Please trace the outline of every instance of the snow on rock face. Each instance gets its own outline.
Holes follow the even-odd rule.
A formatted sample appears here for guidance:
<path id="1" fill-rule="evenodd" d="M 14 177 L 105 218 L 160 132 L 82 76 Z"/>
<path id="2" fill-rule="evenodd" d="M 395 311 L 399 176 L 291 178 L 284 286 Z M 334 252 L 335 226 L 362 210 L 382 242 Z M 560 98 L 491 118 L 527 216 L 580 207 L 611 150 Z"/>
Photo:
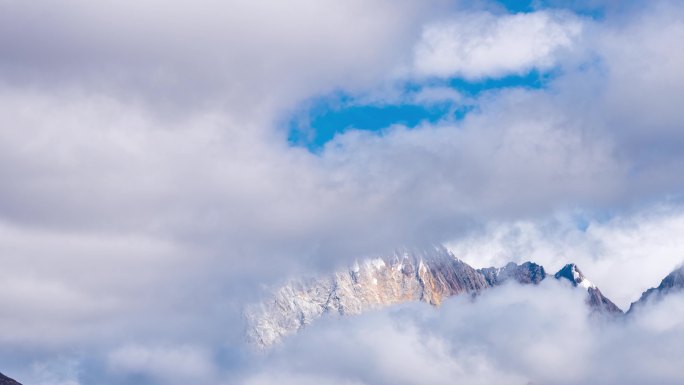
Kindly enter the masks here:
<path id="1" fill-rule="evenodd" d="M 574 286 L 578 286 L 588 290 L 591 288 L 596 289 L 596 286 L 587 279 L 585 277 L 579 269 L 575 264 L 567 264 L 559 271 L 553 276 L 557 279 L 565 278 L 570 281 Z"/>
<path id="2" fill-rule="evenodd" d="M 543 267 L 529 261 L 519 265 L 512 263 L 500 268 L 493 267 L 476 270 L 458 259 L 442 246 L 428 250 L 410 251 L 404 250 L 385 257 L 355 262 L 349 269 L 316 279 L 291 281 L 276 291 L 271 299 L 246 309 L 245 313 L 248 323 L 247 335 L 249 340 L 259 347 L 267 347 L 296 332 L 325 314 L 352 315 L 394 304 L 412 301 L 421 301 L 437 306 L 447 297 L 462 294 L 476 294 L 487 288 L 498 286 L 511 280 L 521 284 L 537 284 L 548 276 Z M 557 279 L 567 279 L 573 286 L 584 288 L 588 293 L 587 303 L 596 311 L 612 313 L 623 313 L 620 309 L 604 296 L 597 287 L 587 280 L 574 264 L 568 264 L 553 276 Z"/>
<path id="3" fill-rule="evenodd" d="M 583 274 L 576 265 L 571 263 L 566 265 L 553 276 L 557 279 L 565 279 L 571 282 L 573 286 L 582 288 L 587 290 L 588 296 L 587 301 L 594 311 L 618 314 L 622 314 L 624 312 L 600 292 L 597 286 L 590 282 Z"/>
<path id="4" fill-rule="evenodd" d="M 444 248 L 437 247 L 432 250 L 398 252 L 393 255 L 354 264 L 350 269 L 322 278 L 305 281 L 292 281 L 278 290 L 270 300 L 246 309 L 245 314 L 248 321 L 248 338 L 258 346 L 265 347 L 277 342 L 285 336 L 293 333 L 327 313 L 343 315 L 351 315 L 389 305 L 410 301 L 422 301 L 438 306 L 444 298 L 463 293 L 476 293 L 489 286 L 483 276 L 473 268 L 456 258 Z"/>

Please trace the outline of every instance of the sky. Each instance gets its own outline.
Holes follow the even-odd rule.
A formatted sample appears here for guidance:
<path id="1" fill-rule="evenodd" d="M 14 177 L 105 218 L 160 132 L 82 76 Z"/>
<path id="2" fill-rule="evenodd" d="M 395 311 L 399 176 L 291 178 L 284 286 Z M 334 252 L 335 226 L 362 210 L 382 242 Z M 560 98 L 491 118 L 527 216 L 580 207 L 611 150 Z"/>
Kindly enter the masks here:
<path id="1" fill-rule="evenodd" d="M 572 261 L 622 309 L 684 261 L 684 129 L 684 48 L 684 5 L 675 0 L 474 1 L 418 0 L 166 1 L 0 0 L 0 371 L 31 385 L 139 384 L 267 384 L 272 382 L 349 384 L 444 383 L 457 376 L 490 383 L 596 383 L 597 372 L 638 358 L 640 363 L 605 383 L 681 383 L 675 358 L 680 355 L 682 299 L 676 296 L 624 325 L 603 327 L 588 321 L 575 294 L 551 284 L 539 295 L 515 286 L 489 295 L 471 307 L 456 298 L 438 310 L 411 304 L 346 320 L 326 321 L 264 357 L 245 347 L 242 309 L 290 277 L 328 273 L 361 257 L 419 245 L 443 243 L 457 256 L 477 268 L 533 260 L 553 271 Z M 513 359 L 532 327 L 544 338 L 524 357 Z M 574 364 L 575 375 L 557 379 L 565 361 Z M 315 358 L 322 346 L 334 346 L 326 363 Z M 358 345 L 367 359 L 353 358 Z M 651 350 L 647 359 L 634 352 Z"/>

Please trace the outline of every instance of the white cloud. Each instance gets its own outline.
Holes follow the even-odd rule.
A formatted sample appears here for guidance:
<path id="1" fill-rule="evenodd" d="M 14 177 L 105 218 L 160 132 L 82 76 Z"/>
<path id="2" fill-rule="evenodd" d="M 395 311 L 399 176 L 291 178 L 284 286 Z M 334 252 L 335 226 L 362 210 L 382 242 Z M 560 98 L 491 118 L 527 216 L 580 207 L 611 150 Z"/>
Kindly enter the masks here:
<path id="1" fill-rule="evenodd" d="M 108 362 L 109 370 L 119 375 L 143 375 L 151 377 L 166 384 L 186 384 L 190 381 L 195 382 L 208 383 L 212 381 L 216 371 L 210 354 L 202 349 L 190 346 L 170 347 L 150 347 L 133 345 L 121 347 L 109 353 Z"/>
<path id="2" fill-rule="evenodd" d="M 572 49 L 581 35 L 583 24 L 582 20 L 569 14 L 539 11 L 531 13 L 496 15 L 488 13 L 470 13 L 462 14 L 452 20 L 431 24 L 424 28 L 421 39 L 414 49 L 414 66 L 416 74 L 420 76 L 459 77 L 474 80 L 490 77 L 500 77 L 512 74 L 521 74 L 534 69 L 545 70 L 559 63 L 559 58 L 563 50 Z"/>
<path id="3" fill-rule="evenodd" d="M 681 56 L 664 43 L 681 35 L 678 4 L 619 19 L 594 22 L 553 12 L 506 16 L 469 12 L 440 23 L 452 2 L 378 1 L 217 2 L 206 0 L 188 7 L 154 0 L 135 3 L 73 1 L 51 2 L 0 2 L 0 215 L 1 305 L 0 360 L 28 383 L 40 383 L 30 364 L 66 354 L 83 364 L 61 382 L 118 383 L 107 370 L 108 358 L 115 357 L 121 371 L 149 368 L 156 375 L 168 369 L 159 362 L 181 356 L 162 347 L 192 346 L 198 357 L 224 354 L 223 372 L 241 365 L 241 305 L 259 295 L 262 286 L 292 273 L 329 270 L 353 258 L 402 245 L 452 239 L 489 223 L 528 223 L 535 240 L 536 220 L 576 206 L 617 211 L 670 197 L 682 191 L 680 122 Z M 575 49 L 594 51 L 601 64 L 587 69 L 570 66 L 546 89 L 491 92 L 466 100 L 475 109 L 462 123 L 448 120 L 410 130 L 398 126 L 383 131 L 383 136 L 355 131 L 339 136 L 319 156 L 287 145 L 282 113 L 308 98 L 339 89 L 373 93 L 379 83 L 395 81 L 401 64 L 413 59 L 421 75 L 487 77 L 564 64 Z M 529 242 L 539 250 L 580 250 L 588 262 L 574 259 L 609 296 L 623 302 L 644 285 L 653 285 L 674 262 L 681 221 L 673 216 L 647 217 L 633 216 L 640 225 L 591 224 L 587 238 L 574 246 L 563 234 Z M 449 363 L 449 353 L 439 339 L 419 350 L 436 362 L 415 358 L 417 364 L 467 375 L 467 370 Z M 431 83 L 412 102 L 462 101 L 459 94 Z M 620 273 L 638 285 L 618 287 L 609 274 L 626 254 L 629 261 Z M 408 334 L 395 352 L 403 359 L 413 358 L 407 347 L 424 340 Z M 373 356 L 383 376 L 390 376 L 394 361 Z M 481 376 L 497 366 L 485 359 L 471 363 Z M 643 270 L 632 269 L 643 254 L 659 261 Z M 329 378 L 328 374 L 301 374 L 299 381 Z M 548 266 L 566 261 L 566 255 L 549 255 Z M 474 44 L 473 55 L 462 56 L 467 44 Z M 205 370 L 183 369 L 189 378 Z M 626 111 L 640 119 L 618 119 Z M 649 56 L 632 47 L 649 46 Z M 633 77 L 641 92 L 628 87 Z M 339 383 L 357 383 L 340 375 Z M 389 330 L 388 339 L 402 337 Z"/>
<path id="4" fill-rule="evenodd" d="M 354 318 L 325 320 L 309 327 L 261 362 L 243 384 L 264 384 L 264 378 L 278 378 L 281 384 L 294 384 L 302 378 L 314 376 L 322 382 L 379 384 L 392 383 L 415 384 L 452 384 L 456 381 L 471 384 L 516 384 L 539 383 L 568 384 L 594 383 L 599 384 L 637 384 L 652 381 L 664 384 L 676 384 L 682 381 L 678 358 L 683 352 L 679 341 L 684 335 L 684 324 L 678 316 L 684 303 L 684 296 L 673 296 L 663 303 L 652 305 L 626 322 L 605 320 L 590 315 L 584 303 L 584 292 L 550 279 L 539 286 L 507 286 L 485 292 L 473 302 L 466 298 L 452 298 L 436 309 L 424 304 L 413 304 L 365 314 Z"/>
<path id="5" fill-rule="evenodd" d="M 429 4 L 416 0 L 336 1 L 293 0 L 286 4 L 276 1 L 255 2 L 242 0 L 227 1 L 201 0 L 192 4 L 149 0 L 132 3 L 104 0 L 95 4 L 82 0 L 61 0 L 36 3 L 4 2 L 0 5 L 0 50 L 4 51 L 0 65 L 0 79 L 11 84 L 30 84 L 42 87 L 86 87 L 89 91 L 102 92 L 128 100 L 136 100 L 170 115 L 209 105 L 249 120 L 260 118 L 269 123 L 275 114 L 296 106 L 297 102 L 312 95 L 329 92 L 341 86 L 350 89 L 361 89 L 386 77 L 387 69 L 403 59 L 423 21 L 449 7 L 447 2 L 436 1 Z"/>
<path id="6" fill-rule="evenodd" d="M 667 205 L 663 207 L 651 207 L 639 212 L 618 216 L 606 221 L 589 221 L 586 230 L 578 229 L 572 217 L 560 217 L 550 221 L 503 223 L 491 224 L 480 233 L 452 242 L 449 247 L 455 255 L 476 267 L 501 266 L 510 261 L 520 262 L 533 261 L 546 267 L 548 273 L 554 273 L 566 263 L 575 262 L 588 278 L 600 288 L 602 292 L 624 310 L 648 288 L 657 286 L 668 273 L 684 262 L 684 240 L 679 236 L 684 230 L 684 212 L 680 206 Z"/>

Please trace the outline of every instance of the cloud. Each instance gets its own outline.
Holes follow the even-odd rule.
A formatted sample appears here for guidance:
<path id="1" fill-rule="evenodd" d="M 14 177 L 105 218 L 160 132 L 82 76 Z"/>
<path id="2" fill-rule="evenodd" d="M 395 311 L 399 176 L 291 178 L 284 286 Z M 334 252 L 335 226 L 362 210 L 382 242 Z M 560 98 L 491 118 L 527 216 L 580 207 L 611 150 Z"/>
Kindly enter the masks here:
<path id="1" fill-rule="evenodd" d="M 681 35 L 680 5 L 665 2 L 589 23 L 584 18 L 550 10 L 512 16 L 458 11 L 446 2 L 400 1 L 297 1 L 284 4 L 235 1 L 224 4 L 208 0 L 189 6 L 150 1 L 136 3 L 68 1 L 44 3 L 1 2 L 0 7 L 0 223 L 1 296 L 0 368 L 27 383 L 120 383 L 141 373 L 138 383 L 165 382 L 163 360 L 198 362 L 179 377 L 222 377 L 254 362 L 243 354 L 241 308 L 288 275 L 329 271 L 357 257 L 404 245 L 463 239 L 481 242 L 472 229 L 508 232 L 507 226 L 530 228 L 530 240 L 502 242 L 534 257 L 550 249 L 549 267 L 573 258 L 608 295 L 623 302 L 644 285 L 655 283 L 675 260 L 680 222 L 676 201 L 683 185 L 679 97 L 682 89 L 681 56 L 665 44 Z M 335 138 L 319 155 L 289 146 L 284 122 L 294 108 L 309 99 L 338 90 L 370 94 L 388 84 L 401 91 L 407 82 L 419 81 L 421 90 L 396 97 L 418 103 L 467 103 L 473 110 L 464 120 L 445 119 L 411 129 L 395 125 L 375 134 L 351 130 Z M 405 336 L 393 329 L 383 330 L 388 340 L 399 339 L 394 357 L 379 349 L 366 358 L 379 366 L 367 379 L 394 378 L 400 360 L 436 370 L 412 374 L 441 381 L 440 372 L 469 375 L 468 368 L 451 364 L 451 346 L 438 337 L 423 347 L 422 326 L 416 325 Z M 492 90 L 467 98 L 428 76 L 497 77 L 556 66 L 564 68 L 545 88 Z M 591 223 L 587 234 L 543 232 L 544 223 L 575 209 L 619 213 L 611 223 Z M 309 373 L 307 368 L 296 380 L 359 383 L 341 373 Z M 485 355 L 471 362 L 479 375 L 493 379 L 496 365 Z M 630 261 L 618 272 L 639 284 L 623 289 L 609 273 L 625 257 Z M 465 60 L 463 48 L 489 39 L 494 43 Z M 661 217 L 643 214 L 660 201 L 674 202 Z M 633 269 L 644 255 L 651 255 L 648 269 Z M 270 381 L 275 373 L 265 370 L 251 380 Z M 519 379 L 527 369 L 504 374 L 504 380 Z M 419 346 L 427 359 L 413 356 L 408 346 Z M 405 65 L 423 68 L 406 78 Z M 472 260 L 503 260 L 483 253 Z"/>
<path id="2" fill-rule="evenodd" d="M 148 104 L 166 115 L 206 106 L 230 111 L 233 115 L 251 119 L 261 115 L 265 122 L 300 99 L 341 86 L 358 88 L 385 76 L 386 70 L 401 58 L 424 19 L 447 7 L 445 2 L 433 2 L 430 6 L 414 0 L 365 2 L 356 0 L 347 2 L 298 0 L 284 4 L 272 1 L 260 3 L 239 0 L 223 3 L 212 0 L 203 0 L 192 5 L 151 0 L 129 4 L 107 0 L 95 6 L 85 0 L 63 0 L 38 4 L 6 3 L 0 4 L 0 48 L 4 52 L 0 67 L 0 79 L 9 84 L 56 88 L 82 88 Z"/>
<path id="3" fill-rule="evenodd" d="M 134 345 L 121 347 L 109 353 L 108 364 L 109 368 L 113 373 L 121 374 L 150 376 L 168 384 L 183 384 L 189 381 L 196 381 L 207 382 L 211 380 L 216 370 L 213 366 L 212 358 L 208 353 L 200 348 L 185 346 L 168 348 L 164 347 L 147 347 Z"/>
<path id="4" fill-rule="evenodd" d="M 491 77 L 499 77 L 522 74 L 534 69 L 547 70 L 559 63 L 559 56 L 563 50 L 573 49 L 581 35 L 584 22 L 578 17 L 565 13 L 545 11 L 529 13 L 495 15 L 488 13 L 471 13 L 461 14 L 455 19 L 427 25 L 423 30 L 421 39 L 414 49 L 414 66 L 416 74 L 420 76 L 459 77 L 474 80 Z"/>
<path id="5" fill-rule="evenodd" d="M 274 378 L 285 384 L 295 383 L 303 378 L 314 378 L 327 383 L 359 383 L 450 384 L 456 379 L 460 382 L 472 384 L 516 384 L 539 383 L 574 384 L 590 382 L 602 384 L 624 383 L 637 384 L 657 379 L 658 383 L 673 384 L 680 382 L 677 358 L 682 348 L 675 342 L 683 335 L 684 326 L 677 315 L 684 302 L 682 296 L 673 296 L 665 303 L 660 303 L 624 322 L 610 321 L 590 316 L 584 303 L 583 292 L 551 280 L 536 286 L 522 287 L 513 285 L 485 292 L 473 302 L 465 298 L 452 298 L 436 309 L 423 304 L 410 304 L 346 319 L 331 319 L 313 325 L 287 342 L 281 349 L 266 357 L 242 383 L 258 384 Z"/>
<path id="6" fill-rule="evenodd" d="M 561 215 L 547 221 L 526 221 L 493 223 L 467 237 L 456 240 L 448 246 L 456 256 L 477 267 L 500 266 L 510 261 L 520 262 L 533 261 L 542 265 L 550 272 L 555 272 L 566 263 L 573 262 L 579 266 L 588 278 L 598 286 L 604 294 L 625 310 L 648 288 L 655 286 L 670 272 L 684 261 L 684 243 L 678 235 L 684 230 L 684 214 L 680 205 L 654 206 L 635 213 L 618 215 L 606 220 L 586 219 L 586 229 L 578 228 L 576 218 Z"/>
<path id="7" fill-rule="evenodd" d="M 72 357 L 53 357 L 48 361 L 34 362 L 33 367 L 34 378 L 32 383 L 39 385 L 80 385 L 79 377 L 80 359 Z"/>

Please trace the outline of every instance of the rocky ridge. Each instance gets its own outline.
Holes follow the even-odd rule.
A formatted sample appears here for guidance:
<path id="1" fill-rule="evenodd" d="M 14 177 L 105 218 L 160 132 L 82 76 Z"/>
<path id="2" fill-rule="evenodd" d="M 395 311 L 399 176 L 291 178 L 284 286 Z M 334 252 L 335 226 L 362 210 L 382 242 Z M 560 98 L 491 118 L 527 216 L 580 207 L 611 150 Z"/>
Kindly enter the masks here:
<path id="1" fill-rule="evenodd" d="M 567 264 L 553 276 L 557 279 L 565 279 L 571 282 L 573 286 L 583 288 L 587 290 L 588 296 L 587 302 L 594 311 L 623 314 L 623 312 L 619 307 L 614 304 L 611 300 L 604 296 L 597 286 L 590 282 L 583 274 L 575 264 Z"/>
<path id="2" fill-rule="evenodd" d="M 462 294 L 475 294 L 490 286 L 482 274 L 465 263 L 457 259 L 443 247 L 437 247 L 433 250 L 397 252 L 393 255 L 374 259 L 369 259 L 355 264 L 347 270 L 335 273 L 331 276 L 317 279 L 293 281 L 277 290 L 271 300 L 248 308 L 245 313 L 249 325 L 247 333 L 248 339 L 259 346 L 267 346 L 279 341 L 283 337 L 300 329 L 326 313 L 333 313 L 341 315 L 351 315 L 394 304 L 410 301 L 423 301 L 437 306 L 447 297 Z"/>
<path id="3" fill-rule="evenodd" d="M 530 261 L 520 264 L 510 263 L 500 268 L 489 267 L 477 270 L 457 258 L 444 247 L 438 246 L 425 250 L 400 250 L 392 255 L 358 262 L 348 269 L 323 278 L 292 281 L 274 292 L 273 298 L 245 309 L 248 326 L 247 336 L 250 341 L 260 347 L 266 347 L 278 342 L 284 337 L 298 331 L 325 314 L 352 315 L 394 304 L 410 301 L 421 301 L 437 306 L 447 297 L 464 294 L 475 296 L 483 290 L 501 285 L 511 280 L 523 284 L 538 284 L 548 276 L 543 267 Z M 621 310 L 601 293 L 597 287 L 587 280 L 575 264 L 568 264 L 552 277 L 556 279 L 567 279 L 573 286 L 587 289 L 587 302 L 595 311 L 622 314 Z"/>
<path id="4" fill-rule="evenodd" d="M 543 267 L 533 262 L 528 262 L 518 265 L 512 262 L 501 268 L 496 268 L 492 267 L 479 269 L 478 270 L 485 278 L 489 286 L 498 286 L 512 279 L 521 284 L 537 284 L 543 280 L 547 275 Z"/>
<path id="5" fill-rule="evenodd" d="M 642 293 L 640 299 L 632 303 L 627 313 L 630 313 L 650 302 L 660 301 L 667 295 L 684 291 L 684 266 L 680 266 L 665 277 L 657 287 L 651 288 Z"/>

